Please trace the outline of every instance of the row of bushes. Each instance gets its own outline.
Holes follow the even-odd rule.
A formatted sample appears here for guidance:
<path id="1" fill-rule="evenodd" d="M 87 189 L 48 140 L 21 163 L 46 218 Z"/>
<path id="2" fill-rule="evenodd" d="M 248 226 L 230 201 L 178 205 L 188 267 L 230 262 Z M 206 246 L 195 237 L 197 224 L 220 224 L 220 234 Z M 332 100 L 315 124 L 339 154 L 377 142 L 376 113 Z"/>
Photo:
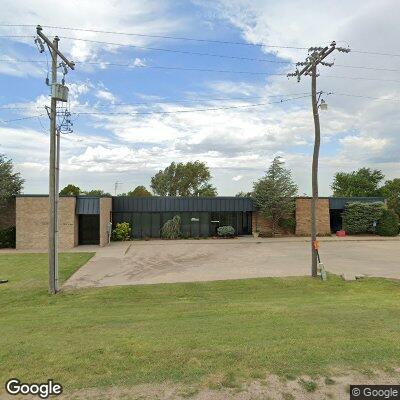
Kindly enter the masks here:
<path id="1" fill-rule="evenodd" d="M 183 237 L 181 230 L 181 219 L 178 214 L 171 219 L 166 222 L 161 229 L 161 237 L 164 239 L 175 239 Z M 125 241 L 130 239 L 131 233 L 131 228 L 129 222 L 123 222 L 121 223 L 117 223 L 115 228 L 112 232 L 111 240 L 115 241 Z M 231 226 L 222 226 L 217 229 L 217 233 L 219 237 L 235 237 L 235 229 Z"/>
<path id="2" fill-rule="evenodd" d="M 350 234 L 373 233 L 383 236 L 395 236 L 399 234 L 399 217 L 392 209 L 386 209 L 383 203 L 379 202 L 369 203 L 354 202 L 346 205 L 346 209 L 342 215 L 343 229 Z"/>
<path id="3" fill-rule="evenodd" d="M 15 248 L 16 242 L 16 231 L 15 227 L 11 227 L 4 229 L 0 230 L 0 248 Z"/>

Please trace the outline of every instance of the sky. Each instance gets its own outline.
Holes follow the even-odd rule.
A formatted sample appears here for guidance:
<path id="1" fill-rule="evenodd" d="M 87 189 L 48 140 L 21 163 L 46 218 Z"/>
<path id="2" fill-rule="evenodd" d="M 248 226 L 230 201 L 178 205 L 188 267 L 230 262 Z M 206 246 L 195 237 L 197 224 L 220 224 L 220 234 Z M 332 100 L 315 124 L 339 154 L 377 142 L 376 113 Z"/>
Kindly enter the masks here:
<path id="1" fill-rule="evenodd" d="M 40 53 L 34 42 L 36 24 L 41 24 L 48 38 L 60 37 L 59 48 L 77 66 L 64 77 L 69 91 L 69 107 L 73 132 L 61 134 L 60 188 L 72 182 L 83 190 L 101 189 L 114 194 L 117 181 L 117 193 L 126 192 L 138 185 L 149 187 L 151 177 L 172 162 L 205 161 L 209 167 L 219 195 L 234 195 L 240 191 L 250 191 L 254 181 L 262 177 L 274 157 L 281 155 L 299 187 L 299 194 L 310 194 L 314 129 L 310 95 L 310 76 L 298 81 L 285 75 L 295 70 L 295 63 L 306 59 L 309 46 L 326 46 L 335 40 L 339 46 L 351 48 L 351 53 L 334 52 L 327 60 L 336 63 L 333 67 L 320 66 L 317 86 L 329 108 L 320 112 L 322 138 L 319 171 L 320 194 L 328 196 L 334 173 L 365 167 L 381 169 L 388 180 L 400 176 L 400 120 L 398 116 L 400 101 L 400 27 L 398 23 L 400 3 L 395 0 L 330 1 L 258 0 L 114 0 L 47 2 L 36 0 L 0 0 L 2 12 L 0 21 L 0 152 L 12 159 L 25 180 L 24 193 L 48 193 L 49 121 L 44 107 L 49 104 L 49 88 L 46 84 L 51 58 L 48 52 Z M 59 68 L 59 82 L 64 76 Z"/>

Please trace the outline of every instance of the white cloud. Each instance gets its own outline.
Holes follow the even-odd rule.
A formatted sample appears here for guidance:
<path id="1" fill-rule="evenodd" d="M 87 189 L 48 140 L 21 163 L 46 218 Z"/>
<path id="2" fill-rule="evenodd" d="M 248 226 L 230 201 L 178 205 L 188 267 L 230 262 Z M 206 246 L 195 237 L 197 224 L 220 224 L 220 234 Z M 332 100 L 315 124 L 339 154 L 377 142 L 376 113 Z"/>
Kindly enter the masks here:
<path id="1" fill-rule="evenodd" d="M 137 58 L 134 59 L 133 65 L 136 67 L 142 67 L 146 66 L 146 64 L 145 60 L 137 57 Z"/>
<path id="2" fill-rule="evenodd" d="M 113 103 L 116 101 L 116 96 L 109 91 L 104 89 L 98 89 L 96 93 L 96 97 L 103 100 Z"/>
<path id="3" fill-rule="evenodd" d="M 93 0 L 74 0 L 60 4 L 56 2 L 47 2 L 45 8 L 42 0 L 2 0 L 2 20 L 9 23 L 41 25 L 77 27 L 87 29 L 97 29 L 107 31 L 140 33 L 145 31 L 148 35 L 178 32 L 187 26 L 187 21 L 172 11 L 172 2 L 152 0 L 145 1 L 133 0 L 120 0 L 116 2 L 111 2 L 107 0 L 97 0 L 94 5 Z M 99 54 L 106 52 L 115 53 L 118 47 L 62 38 L 66 37 L 79 39 L 100 40 L 125 44 L 143 45 L 154 41 L 154 39 L 141 36 L 128 36 L 103 34 L 94 32 L 74 31 L 48 28 L 44 27 L 44 33 L 50 36 L 57 33 L 61 38 L 62 50 L 76 61 L 92 61 L 98 59 Z M 12 28 L 15 34 L 27 35 L 27 28 Z M 25 39 L 15 38 L 16 41 L 28 42 Z M 31 34 L 35 34 L 35 28 L 31 27 Z"/>
<path id="4" fill-rule="evenodd" d="M 243 177 L 243 175 L 237 175 L 233 177 L 232 180 L 236 182 L 241 180 Z"/>

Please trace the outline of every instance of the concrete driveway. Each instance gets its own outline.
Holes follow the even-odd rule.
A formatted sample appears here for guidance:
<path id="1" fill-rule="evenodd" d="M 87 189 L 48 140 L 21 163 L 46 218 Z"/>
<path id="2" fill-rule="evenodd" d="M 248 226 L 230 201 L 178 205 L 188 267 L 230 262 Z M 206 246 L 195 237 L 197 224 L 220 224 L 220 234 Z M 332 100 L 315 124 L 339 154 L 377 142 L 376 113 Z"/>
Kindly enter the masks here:
<path id="1" fill-rule="evenodd" d="M 264 277 L 299 276 L 310 274 L 310 245 L 306 238 L 258 239 L 246 237 L 229 240 L 188 240 L 166 241 L 159 240 L 112 243 L 109 247 L 98 248 L 95 256 L 65 283 L 64 288 L 78 288 L 82 287 L 186 282 Z M 328 271 L 338 274 L 377 276 L 400 279 L 400 238 L 385 240 L 372 237 L 363 239 L 355 238 L 342 239 L 330 238 L 321 238 L 321 259 Z M 86 246 L 80 246 L 75 251 L 84 251 Z"/>

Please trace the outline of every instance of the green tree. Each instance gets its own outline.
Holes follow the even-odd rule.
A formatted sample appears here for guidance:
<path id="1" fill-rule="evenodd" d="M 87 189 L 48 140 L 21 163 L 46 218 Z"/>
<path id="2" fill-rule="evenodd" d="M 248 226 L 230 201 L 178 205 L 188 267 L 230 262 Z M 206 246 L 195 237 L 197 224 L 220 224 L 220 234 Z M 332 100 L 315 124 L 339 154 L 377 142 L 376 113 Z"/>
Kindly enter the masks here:
<path id="1" fill-rule="evenodd" d="M 81 192 L 80 188 L 72 184 L 69 184 L 63 188 L 60 192 L 59 194 L 61 195 L 68 196 L 78 196 Z"/>
<path id="2" fill-rule="evenodd" d="M 133 190 L 128 192 L 128 196 L 143 197 L 151 197 L 152 195 L 143 185 L 139 185 Z"/>
<path id="3" fill-rule="evenodd" d="M 111 196 L 111 194 L 100 189 L 91 189 L 93 190 L 85 191 L 83 193 L 84 195 L 98 197 L 104 197 Z"/>
<path id="4" fill-rule="evenodd" d="M 235 196 L 236 197 L 250 197 L 252 196 L 252 192 L 247 192 L 242 191 L 238 192 Z"/>
<path id="5" fill-rule="evenodd" d="M 388 208 L 394 210 L 400 217 L 400 178 L 396 178 L 392 180 L 387 180 L 381 189 L 382 194 L 387 200 Z"/>
<path id="6" fill-rule="evenodd" d="M 297 194 L 298 188 L 292 178 L 290 170 L 284 167 L 284 163 L 279 157 L 275 157 L 266 173 L 264 177 L 254 183 L 252 196 L 256 205 L 259 209 L 260 213 L 271 221 L 271 225 L 272 235 L 275 235 L 280 221 L 291 217 L 293 213 L 295 205 L 294 198 Z"/>
<path id="7" fill-rule="evenodd" d="M 156 195 L 165 196 L 208 196 L 213 197 L 217 195 L 217 189 L 209 183 L 211 176 L 209 168 L 207 167 L 205 163 L 198 161 L 193 162 L 183 163 L 177 163 L 173 162 L 163 170 L 161 170 L 151 178 L 151 188 Z"/>
<path id="8" fill-rule="evenodd" d="M 340 172 L 336 173 L 331 187 L 333 191 L 333 195 L 337 197 L 372 197 L 382 195 L 379 186 L 384 177 L 383 173 L 379 170 L 372 170 L 369 168 L 360 168 L 359 170 L 350 172 L 351 173 Z"/>
<path id="9" fill-rule="evenodd" d="M 11 159 L 7 158 L 4 154 L 0 154 L 0 209 L 6 206 L 10 198 L 15 195 L 20 194 L 23 187 L 24 180 L 21 176 L 19 172 L 15 172 L 13 163 Z"/>

